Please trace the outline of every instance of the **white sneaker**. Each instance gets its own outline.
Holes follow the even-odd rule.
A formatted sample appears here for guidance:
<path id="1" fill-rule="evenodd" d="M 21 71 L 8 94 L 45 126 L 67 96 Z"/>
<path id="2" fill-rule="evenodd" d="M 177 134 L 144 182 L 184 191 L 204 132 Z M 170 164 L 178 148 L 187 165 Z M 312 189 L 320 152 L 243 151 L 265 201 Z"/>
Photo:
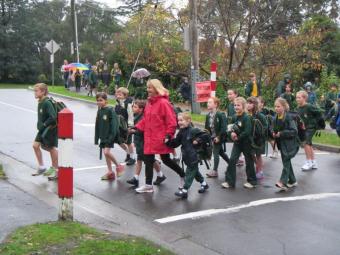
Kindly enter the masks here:
<path id="1" fill-rule="evenodd" d="M 312 170 L 312 164 L 309 162 L 305 162 L 305 164 L 301 167 L 302 171 L 307 171 Z"/>
<path id="2" fill-rule="evenodd" d="M 151 185 L 145 185 L 143 186 L 142 186 L 134 190 L 138 193 L 153 193 L 154 191 L 153 186 Z"/>
<path id="3" fill-rule="evenodd" d="M 244 188 L 251 189 L 255 188 L 255 185 L 252 185 L 252 184 L 248 182 L 243 184 Z"/>
<path id="4" fill-rule="evenodd" d="M 222 188 L 226 188 L 227 189 L 231 188 L 231 187 L 228 182 L 224 182 L 221 184 Z"/>
<path id="5" fill-rule="evenodd" d="M 318 165 L 317 165 L 316 161 L 312 161 L 312 169 L 318 169 Z"/>
<path id="6" fill-rule="evenodd" d="M 295 182 L 291 184 L 287 183 L 286 187 L 287 186 L 289 188 L 297 187 L 299 185 L 297 184 L 299 183 Z"/>
<path id="7" fill-rule="evenodd" d="M 274 152 L 270 155 L 270 159 L 271 158 L 275 159 L 278 158 L 278 152 L 277 151 L 272 151 Z"/>

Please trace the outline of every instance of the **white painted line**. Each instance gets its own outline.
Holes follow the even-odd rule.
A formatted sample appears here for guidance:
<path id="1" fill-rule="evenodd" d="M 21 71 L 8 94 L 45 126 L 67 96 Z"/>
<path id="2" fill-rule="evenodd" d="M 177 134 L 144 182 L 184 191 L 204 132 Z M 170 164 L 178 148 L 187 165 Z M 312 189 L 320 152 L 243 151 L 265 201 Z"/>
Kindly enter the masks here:
<path id="1" fill-rule="evenodd" d="M 0 104 L 2 104 L 19 110 L 24 111 L 35 114 L 38 112 L 36 111 L 35 111 L 25 108 L 11 104 L 6 103 L 2 101 L 0 101 Z M 74 122 L 74 124 L 79 126 L 86 127 L 95 127 L 95 124 L 93 123 L 86 123 Z"/>
<path id="2" fill-rule="evenodd" d="M 205 210 L 177 215 L 159 219 L 154 220 L 154 221 L 162 224 L 167 223 L 188 219 L 195 219 L 203 217 L 207 217 L 218 214 L 225 213 L 227 214 L 237 212 L 242 209 L 260 206 L 261 205 L 265 205 L 279 202 L 283 202 L 303 200 L 316 200 L 330 198 L 335 197 L 340 198 L 340 193 L 321 193 L 319 194 L 312 194 L 308 195 L 291 197 L 277 198 L 272 198 L 260 200 L 253 201 L 246 204 L 241 205 L 224 209 L 213 209 Z"/>
<path id="3" fill-rule="evenodd" d="M 74 168 L 74 171 L 82 171 L 86 170 L 97 169 L 106 168 L 107 166 L 108 165 L 104 165 L 100 166 L 96 166 L 90 167 Z"/>

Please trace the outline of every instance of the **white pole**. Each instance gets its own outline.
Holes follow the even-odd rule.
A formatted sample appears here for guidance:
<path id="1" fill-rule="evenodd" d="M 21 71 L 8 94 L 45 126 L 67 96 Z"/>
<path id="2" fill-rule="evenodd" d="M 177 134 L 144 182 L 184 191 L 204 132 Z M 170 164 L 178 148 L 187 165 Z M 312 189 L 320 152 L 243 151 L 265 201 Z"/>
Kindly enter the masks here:
<path id="1" fill-rule="evenodd" d="M 79 54 L 78 39 L 78 35 L 77 20 L 77 16 L 76 5 L 75 3 L 74 10 L 75 25 L 76 39 L 76 45 L 77 59 L 78 64 L 79 62 Z"/>

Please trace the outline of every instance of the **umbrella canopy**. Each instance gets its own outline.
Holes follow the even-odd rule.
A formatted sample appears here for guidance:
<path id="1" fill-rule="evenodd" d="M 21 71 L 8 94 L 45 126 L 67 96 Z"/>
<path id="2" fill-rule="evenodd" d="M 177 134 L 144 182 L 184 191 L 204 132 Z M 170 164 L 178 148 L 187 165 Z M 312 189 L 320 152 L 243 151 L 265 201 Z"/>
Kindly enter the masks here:
<path id="1" fill-rule="evenodd" d="M 77 69 L 82 70 L 89 70 L 89 67 L 87 65 L 80 63 L 71 63 L 69 64 L 64 67 L 66 71 L 67 70 L 71 70 L 69 69 L 73 70 Z"/>
<path id="2" fill-rule="evenodd" d="M 136 70 L 132 73 L 132 77 L 140 79 L 143 78 L 147 77 L 151 75 L 149 71 L 148 70 L 144 68 L 141 68 Z"/>

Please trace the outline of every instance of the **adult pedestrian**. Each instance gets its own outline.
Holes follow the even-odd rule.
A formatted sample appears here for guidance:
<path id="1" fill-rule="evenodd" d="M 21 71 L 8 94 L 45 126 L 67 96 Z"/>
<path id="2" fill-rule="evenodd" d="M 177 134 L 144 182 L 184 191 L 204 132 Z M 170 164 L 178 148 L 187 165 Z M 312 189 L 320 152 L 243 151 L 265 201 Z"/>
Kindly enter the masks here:
<path id="1" fill-rule="evenodd" d="M 245 87 L 245 93 L 246 97 L 252 97 L 250 96 L 256 97 L 261 96 L 261 82 L 256 78 L 256 74 L 252 72 L 252 73 L 249 74 L 249 79 L 250 79 L 247 83 Z"/>
<path id="2" fill-rule="evenodd" d="M 188 79 L 189 78 L 185 77 L 184 76 L 182 84 L 180 86 L 179 91 L 182 97 L 185 101 L 186 102 L 191 102 L 191 87 L 189 83 L 188 84 Z"/>
<path id="3" fill-rule="evenodd" d="M 155 154 L 159 154 L 164 164 L 176 172 L 181 178 L 181 185 L 183 185 L 185 173 L 181 167 L 172 160 L 171 160 L 170 155 L 173 151 L 173 149 L 166 146 L 164 142 L 165 140 L 173 137 L 175 133 L 177 125 L 176 117 L 173 108 L 170 103 L 169 98 L 169 92 L 158 79 L 150 79 L 147 83 L 148 102 L 145 108 L 143 119 L 135 126 L 138 130 L 144 132 L 144 155 L 146 184 L 135 191 L 139 193 L 153 192 L 152 180 L 153 178 L 153 166 L 155 159 Z"/>
<path id="4" fill-rule="evenodd" d="M 120 68 L 119 67 L 118 63 L 114 63 L 113 67 L 111 71 L 111 76 L 113 79 L 115 85 L 115 89 L 116 89 L 120 86 L 120 82 L 122 74 L 122 72 Z"/>
<path id="5" fill-rule="evenodd" d="M 68 83 L 69 71 L 64 68 L 68 65 L 68 61 L 65 59 L 62 66 L 61 67 L 61 72 L 63 77 L 64 83 L 65 88 L 68 88 Z"/>

